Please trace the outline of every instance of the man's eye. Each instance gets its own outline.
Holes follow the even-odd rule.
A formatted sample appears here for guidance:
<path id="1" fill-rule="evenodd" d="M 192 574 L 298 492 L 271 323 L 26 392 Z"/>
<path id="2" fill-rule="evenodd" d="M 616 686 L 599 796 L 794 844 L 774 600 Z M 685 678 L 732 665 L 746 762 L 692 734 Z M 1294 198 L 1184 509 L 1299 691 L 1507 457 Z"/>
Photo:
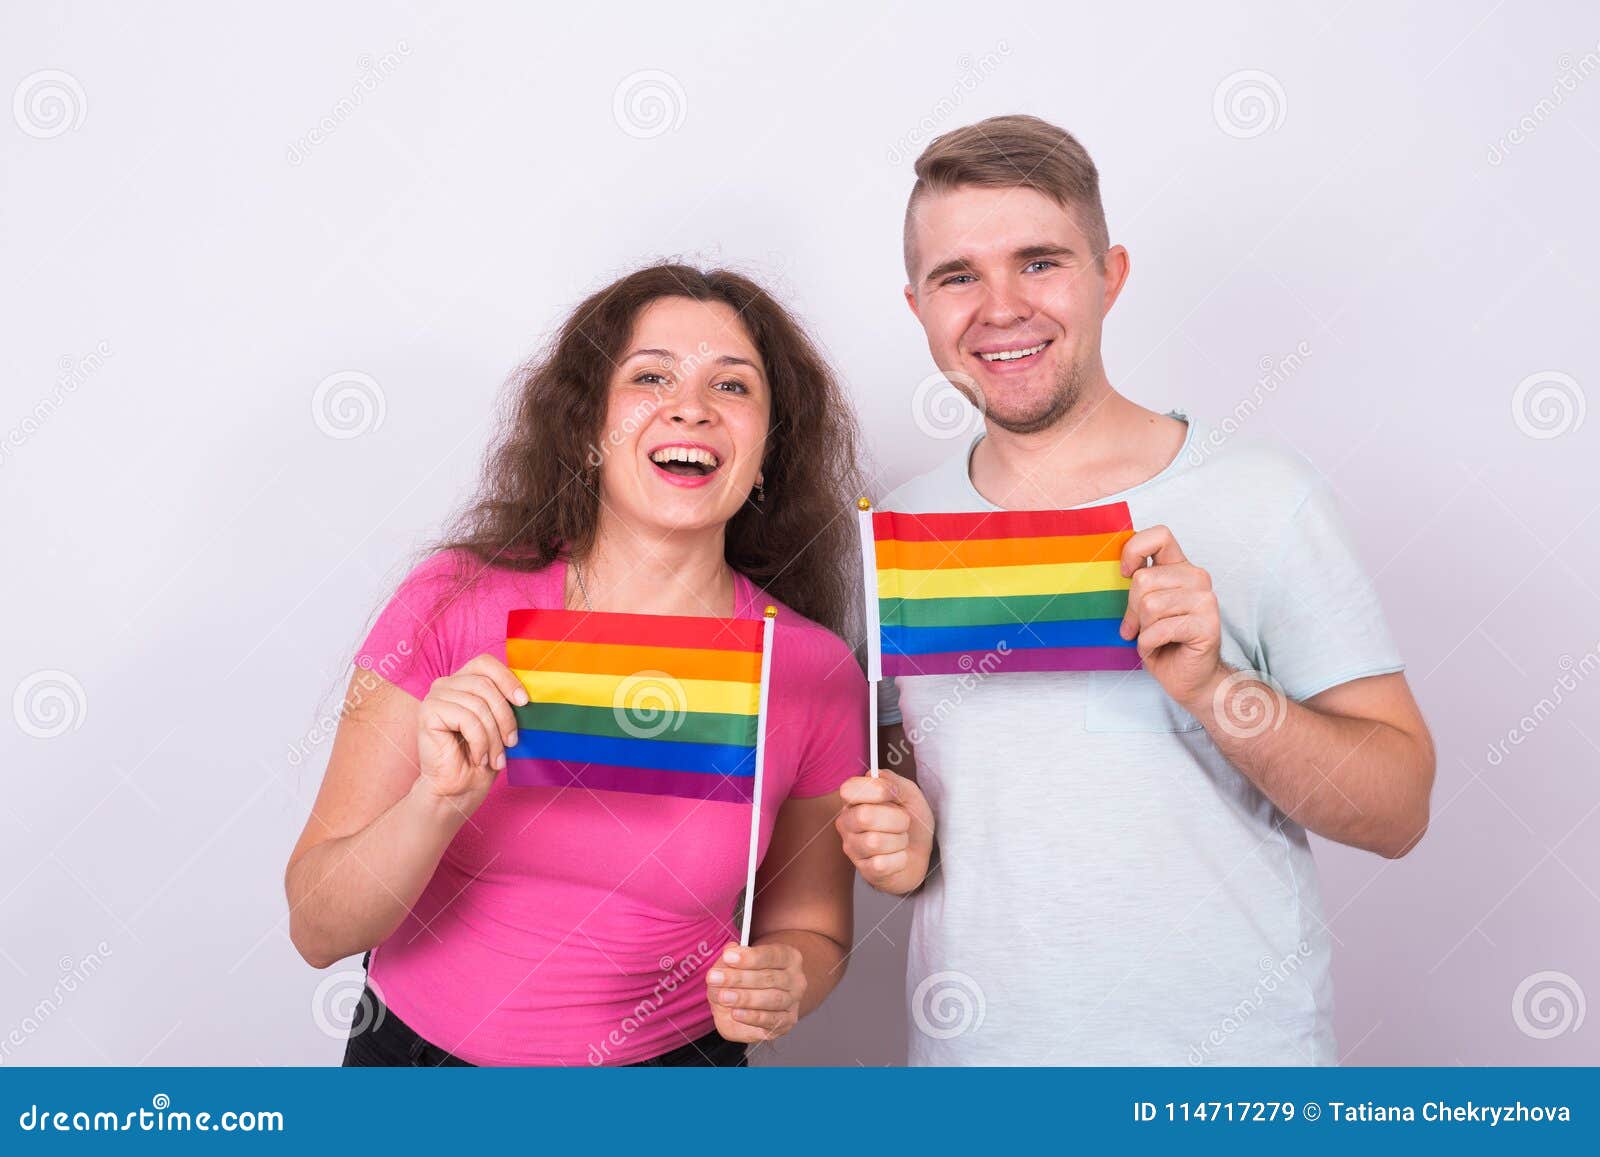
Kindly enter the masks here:
<path id="1" fill-rule="evenodd" d="M 1039 259 L 1028 264 L 1025 268 L 1029 270 L 1058 267 L 1058 263 L 1052 260 L 1046 259 Z"/>
<path id="2" fill-rule="evenodd" d="M 976 280 L 970 274 L 957 274 L 947 278 L 940 284 L 949 285 L 963 284 Z"/>

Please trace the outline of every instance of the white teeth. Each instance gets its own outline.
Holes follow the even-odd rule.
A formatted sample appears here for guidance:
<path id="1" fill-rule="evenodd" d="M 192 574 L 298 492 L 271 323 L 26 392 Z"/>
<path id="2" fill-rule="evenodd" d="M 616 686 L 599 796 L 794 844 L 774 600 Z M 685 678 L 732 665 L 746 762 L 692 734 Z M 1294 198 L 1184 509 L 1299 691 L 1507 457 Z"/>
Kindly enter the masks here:
<path id="1" fill-rule="evenodd" d="M 1034 346 L 1022 349 L 1002 351 L 995 353 L 980 353 L 978 357 L 987 362 L 1013 360 L 1035 354 L 1043 350 L 1049 342 L 1042 342 Z"/>
<path id="2" fill-rule="evenodd" d="M 715 469 L 720 465 L 720 461 L 715 454 L 703 449 L 681 446 L 662 447 L 651 453 L 650 458 L 654 462 L 663 464 L 669 462 L 699 463 L 711 469 Z"/>

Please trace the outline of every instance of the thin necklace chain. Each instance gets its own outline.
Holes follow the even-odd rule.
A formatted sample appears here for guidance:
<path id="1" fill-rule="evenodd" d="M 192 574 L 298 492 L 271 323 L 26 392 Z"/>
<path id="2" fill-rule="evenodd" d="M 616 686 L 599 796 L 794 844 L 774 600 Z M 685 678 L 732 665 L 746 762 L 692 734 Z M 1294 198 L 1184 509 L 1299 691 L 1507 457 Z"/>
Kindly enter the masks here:
<path id="1" fill-rule="evenodd" d="M 574 574 L 580 590 L 586 610 L 593 610 L 583 577 L 581 566 L 575 559 L 573 565 Z"/>

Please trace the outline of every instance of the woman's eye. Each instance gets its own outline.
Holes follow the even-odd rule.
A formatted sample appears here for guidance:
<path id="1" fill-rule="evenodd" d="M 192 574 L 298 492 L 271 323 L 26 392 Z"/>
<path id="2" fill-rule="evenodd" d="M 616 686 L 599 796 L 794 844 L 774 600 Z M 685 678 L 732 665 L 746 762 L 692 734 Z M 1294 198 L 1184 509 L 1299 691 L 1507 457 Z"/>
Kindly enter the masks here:
<path id="1" fill-rule="evenodd" d="M 726 387 L 730 387 L 734 391 L 742 393 L 749 393 L 748 389 L 741 381 L 730 379 L 717 384 L 716 388 L 720 390 Z"/>
<path id="2" fill-rule="evenodd" d="M 634 380 L 640 384 L 651 385 L 662 384 L 666 383 L 667 379 L 664 375 L 651 372 L 646 372 L 637 376 Z"/>

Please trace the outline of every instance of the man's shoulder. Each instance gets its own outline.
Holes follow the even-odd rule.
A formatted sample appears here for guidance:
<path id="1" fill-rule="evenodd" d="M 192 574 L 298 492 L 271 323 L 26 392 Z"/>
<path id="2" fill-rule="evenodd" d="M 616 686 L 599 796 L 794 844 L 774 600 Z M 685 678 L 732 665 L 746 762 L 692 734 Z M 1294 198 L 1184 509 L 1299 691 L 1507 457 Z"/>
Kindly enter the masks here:
<path id="1" fill-rule="evenodd" d="M 1186 449 L 1181 473 L 1190 483 L 1210 492 L 1222 491 L 1274 497 L 1286 502 L 1292 510 L 1324 479 L 1310 459 L 1287 443 L 1266 435 L 1229 433 L 1226 424 L 1214 427 L 1198 422 Z"/>
<path id="2" fill-rule="evenodd" d="M 969 480 L 968 467 L 973 442 L 963 444 L 933 468 L 906 480 L 891 490 L 877 505 L 881 509 L 910 513 L 917 513 L 932 510 L 957 510 L 982 508 Z"/>

